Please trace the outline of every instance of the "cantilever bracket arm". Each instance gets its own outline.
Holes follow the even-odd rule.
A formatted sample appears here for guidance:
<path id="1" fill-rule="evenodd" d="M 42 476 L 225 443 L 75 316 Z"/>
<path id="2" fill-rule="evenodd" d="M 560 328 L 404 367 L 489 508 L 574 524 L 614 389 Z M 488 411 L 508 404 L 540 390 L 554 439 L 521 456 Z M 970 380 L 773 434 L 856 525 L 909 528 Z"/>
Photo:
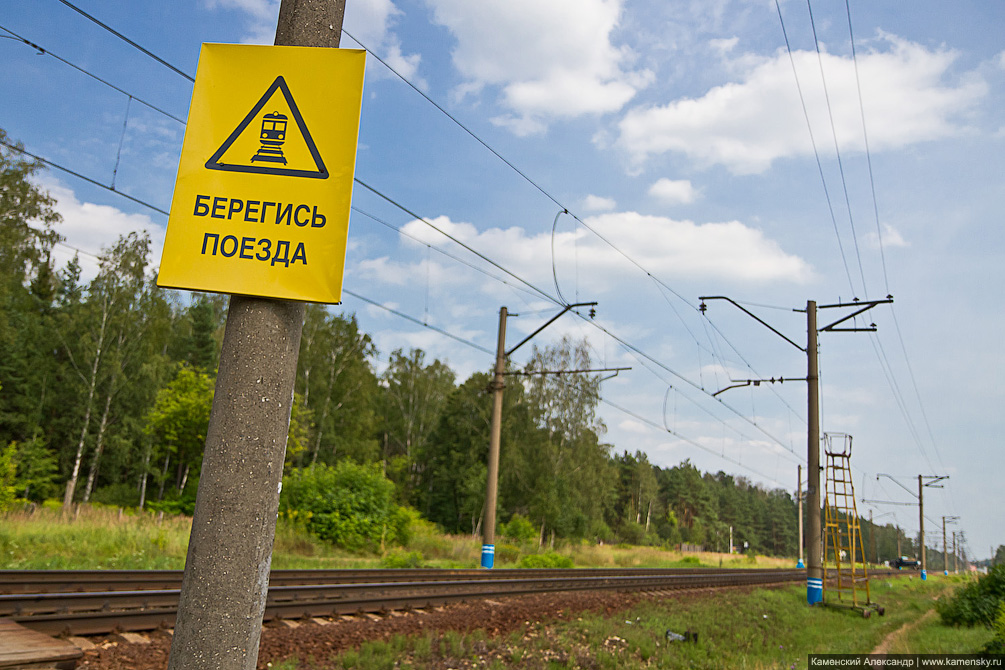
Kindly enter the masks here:
<path id="1" fill-rule="evenodd" d="M 729 297 L 723 296 L 700 296 L 699 298 L 702 302 L 698 310 L 704 313 L 706 309 L 705 300 L 723 300 L 727 301 L 770 330 L 794 346 L 801 351 L 806 352 L 806 349 L 775 328 L 747 309 Z"/>
<path id="2" fill-rule="evenodd" d="M 744 387 L 751 385 L 758 386 L 762 383 L 783 383 L 786 381 L 806 381 L 806 378 L 788 378 L 781 377 L 777 378 L 763 379 L 730 380 L 732 384 L 712 394 L 713 398 L 714 397 L 730 389 Z"/>
<path id="3" fill-rule="evenodd" d="M 892 298 L 887 299 L 853 303 L 826 305 L 819 306 L 818 309 L 822 309 L 846 307 L 861 307 L 858 310 L 826 326 L 819 329 L 822 332 L 875 332 L 877 329 L 875 325 L 865 328 L 836 328 L 836 326 L 849 320 L 881 304 L 886 304 L 894 302 Z"/>
<path id="4" fill-rule="evenodd" d="M 512 371 L 504 372 L 503 375 L 518 376 L 553 375 L 574 374 L 582 374 L 604 372 L 613 372 L 616 374 L 604 378 L 604 380 L 615 377 L 619 371 L 631 370 L 631 367 L 618 367 L 612 368 L 608 367 L 606 368 L 576 369 L 577 370 L 543 370 L 521 371 Z"/>
<path id="5" fill-rule="evenodd" d="M 905 486 L 901 483 L 895 478 L 891 475 L 884 473 L 878 473 L 876 477 L 877 482 L 881 477 L 886 477 L 902 488 L 914 497 L 919 498 L 918 494 Z"/>
<path id="6" fill-rule="evenodd" d="M 949 476 L 921 476 L 926 479 L 930 479 L 933 481 L 923 483 L 923 487 L 942 488 L 944 487 L 941 485 L 937 485 L 937 482 L 944 480 L 949 479 Z"/>
<path id="7" fill-rule="evenodd" d="M 576 307 L 595 306 L 599 303 L 593 302 L 576 303 L 567 305 L 558 313 L 532 333 L 510 349 L 504 353 L 507 358 L 520 347 L 534 337 L 567 312 Z"/>

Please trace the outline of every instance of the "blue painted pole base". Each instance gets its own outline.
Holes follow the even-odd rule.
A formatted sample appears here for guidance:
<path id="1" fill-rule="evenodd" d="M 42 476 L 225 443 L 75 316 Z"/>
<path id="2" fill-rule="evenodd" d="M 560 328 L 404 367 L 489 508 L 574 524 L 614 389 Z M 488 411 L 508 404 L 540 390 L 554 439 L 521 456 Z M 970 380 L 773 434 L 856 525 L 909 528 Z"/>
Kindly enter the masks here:
<path id="1" fill-rule="evenodd" d="M 823 580 L 815 578 L 807 578 L 807 601 L 810 606 L 814 605 L 822 601 L 823 587 Z"/>
<path id="2" fill-rule="evenodd" d="M 923 581 L 927 580 L 927 570 L 921 570 L 921 578 Z"/>
<path id="3" fill-rule="evenodd" d="M 805 566 L 802 559 L 800 558 L 797 563 L 796 567 L 797 569 L 801 569 L 805 568 Z"/>
<path id="4" fill-rule="evenodd" d="M 481 567 L 487 569 L 492 569 L 494 564 L 494 545 L 488 544 L 484 544 L 482 548 L 481 561 Z"/>

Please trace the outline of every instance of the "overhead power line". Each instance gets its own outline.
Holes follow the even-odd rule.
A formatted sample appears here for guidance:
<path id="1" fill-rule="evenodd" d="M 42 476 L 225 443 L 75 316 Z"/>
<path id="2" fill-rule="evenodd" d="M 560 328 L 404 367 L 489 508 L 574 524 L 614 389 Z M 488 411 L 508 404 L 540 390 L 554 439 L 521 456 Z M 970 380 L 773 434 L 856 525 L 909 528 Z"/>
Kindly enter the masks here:
<path id="1" fill-rule="evenodd" d="M 858 242 L 843 163 L 840 150 L 829 92 L 823 64 L 823 60 L 811 4 L 811 0 L 807 0 L 807 4 L 812 32 L 817 55 L 826 106 L 830 123 L 836 157 L 848 215 L 853 244 L 859 267 L 862 284 L 863 293 L 862 297 L 868 299 L 868 290 Z M 853 294 L 856 289 L 852 286 Z"/>
<path id="2" fill-rule="evenodd" d="M 371 50 L 350 35 L 355 41 L 413 89 L 547 198 L 567 212 L 580 224 L 621 255 L 658 285 L 692 308 L 697 309 L 678 292 L 644 267 L 637 261 L 563 205 L 559 200 L 476 134 L 414 85 Z M 562 306 L 562 301 L 552 296 L 434 225 L 429 221 L 357 179 L 358 183 L 416 219 L 425 223 L 456 243 L 513 278 L 546 300 Z M 176 73 L 193 82 L 194 78 L 66 0 L 58 0 L 62 3 Z M 50 165 L 91 183 L 121 195 L 161 213 L 167 212 L 97 181 L 37 156 L 32 156 Z M 605 329 L 601 329 L 637 354 L 645 357 L 707 395 L 711 395 L 701 387 L 632 345 Z M 739 417 L 750 423 L 788 451 L 783 443 L 766 432 L 754 421 L 723 402 L 718 401 Z M 721 419 L 716 419 L 726 425 Z"/>
<path id="3" fill-rule="evenodd" d="M 67 0 L 58 0 L 58 1 L 107 31 L 176 73 L 194 83 L 194 78 L 150 51 L 125 36 L 73 4 Z"/>
<path id="4" fill-rule="evenodd" d="M 0 26 L 0 30 L 4 31 L 11 35 L 17 40 L 30 47 L 36 50 L 41 54 L 50 56 L 109 87 L 148 107 L 149 108 L 166 116 L 184 125 L 184 120 L 113 84 L 91 72 L 65 59 L 12 31 L 4 26 Z"/>
<path id="5" fill-rule="evenodd" d="M 357 299 L 384 310 L 397 316 L 417 324 L 461 343 L 490 355 L 494 355 L 494 351 L 453 334 L 445 330 L 429 324 L 423 321 L 370 299 L 350 290 L 343 288 L 343 293 L 347 294 Z"/>
<path id="6" fill-rule="evenodd" d="M 803 113 L 818 169 L 827 206 L 835 234 L 843 266 L 851 289 L 854 294 L 854 287 L 849 266 L 844 250 L 833 206 L 827 185 L 819 152 L 815 139 L 806 103 L 795 62 L 788 34 L 778 0 L 775 0 L 775 5 L 794 78 Z"/>
<path id="7" fill-rule="evenodd" d="M 43 163 L 104 189 L 112 192 L 166 216 L 170 213 L 141 199 L 137 198 L 75 171 L 26 150 L 16 145 L 0 140 L 0 144 L 14 150 L 31 157 Z"/>

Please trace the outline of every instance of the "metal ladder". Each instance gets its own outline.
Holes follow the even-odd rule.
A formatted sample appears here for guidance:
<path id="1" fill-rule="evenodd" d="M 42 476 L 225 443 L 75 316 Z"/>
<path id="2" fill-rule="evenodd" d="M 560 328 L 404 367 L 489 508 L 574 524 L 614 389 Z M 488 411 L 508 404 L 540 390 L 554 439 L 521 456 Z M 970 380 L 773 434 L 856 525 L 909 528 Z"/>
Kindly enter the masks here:
<path id="1" fill-rule="evenodd" d="M 840 433 L 826 433 L 824 437 L 826 461 L 824 520 L 824 545 L 823 560 L 824 576 L 823 601 L 825 605 L 845 607 L 861 611 L 864 617 L 868 618 L 874 609 L 882 615 L 885 610 L 871 601 L 867 566 L 855 498 L 850 465 L 852 445 L 852 436 Z"/>

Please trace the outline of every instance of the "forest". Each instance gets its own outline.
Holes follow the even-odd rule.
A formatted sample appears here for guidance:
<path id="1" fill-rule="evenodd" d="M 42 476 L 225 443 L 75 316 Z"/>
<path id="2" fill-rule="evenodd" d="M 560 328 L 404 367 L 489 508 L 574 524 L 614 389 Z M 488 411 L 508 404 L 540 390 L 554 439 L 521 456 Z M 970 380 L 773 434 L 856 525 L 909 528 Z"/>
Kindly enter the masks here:
<path id="1" fill-rule="evenodd" d="M 227 309 L 227 296 L 167 291 L 155 286 L 149 238 L 132 232 L 101 252 L 97 275 L 84 282 L 78 258 L 57 269 L 51 252 L 62 239 L 55 203 L 32 179 L 44 166 L 5 146 L 0 151 L 0 510 L 19 500 L 95 503 L 190 514 L 195 496 Z M 588 374 L 542 375 L 534 371 L 590 368 L 586 343 L 567 339 L 554 346 L 534 349 L 527 365 L 508 376 L 503 414 L 498 519 L 514 528 L 530 529 L 542 544 L 557 539 L 672 546 L 686 544 L 725 552 L 729 543 L 755 553 L 795 557 L 798 551 L 797 505 L 791 492 L 768 489 L 727 472 L 702 473 L 687 460 L 668 468 L 650 463 L 646 454 L 605 443 L 605 427 L 598 414 L 599 378 Z M 352 314 L 307 305 L 286 460 L 287 476 L 296 484 L 314 470 L 335 473 L 340 465 L 351 464 L 376 475 L 395 504 L 451 533 L 479 533 L 484 503 L 491 400 L 488 370 L 459 381 L 449 366 L 417 349 L 380 352 Z M 900 528 L 863 523 L 871 558 L 887 560 L 916 550 Z M 333 475 L 336 486 L 354 481 Z"/>

